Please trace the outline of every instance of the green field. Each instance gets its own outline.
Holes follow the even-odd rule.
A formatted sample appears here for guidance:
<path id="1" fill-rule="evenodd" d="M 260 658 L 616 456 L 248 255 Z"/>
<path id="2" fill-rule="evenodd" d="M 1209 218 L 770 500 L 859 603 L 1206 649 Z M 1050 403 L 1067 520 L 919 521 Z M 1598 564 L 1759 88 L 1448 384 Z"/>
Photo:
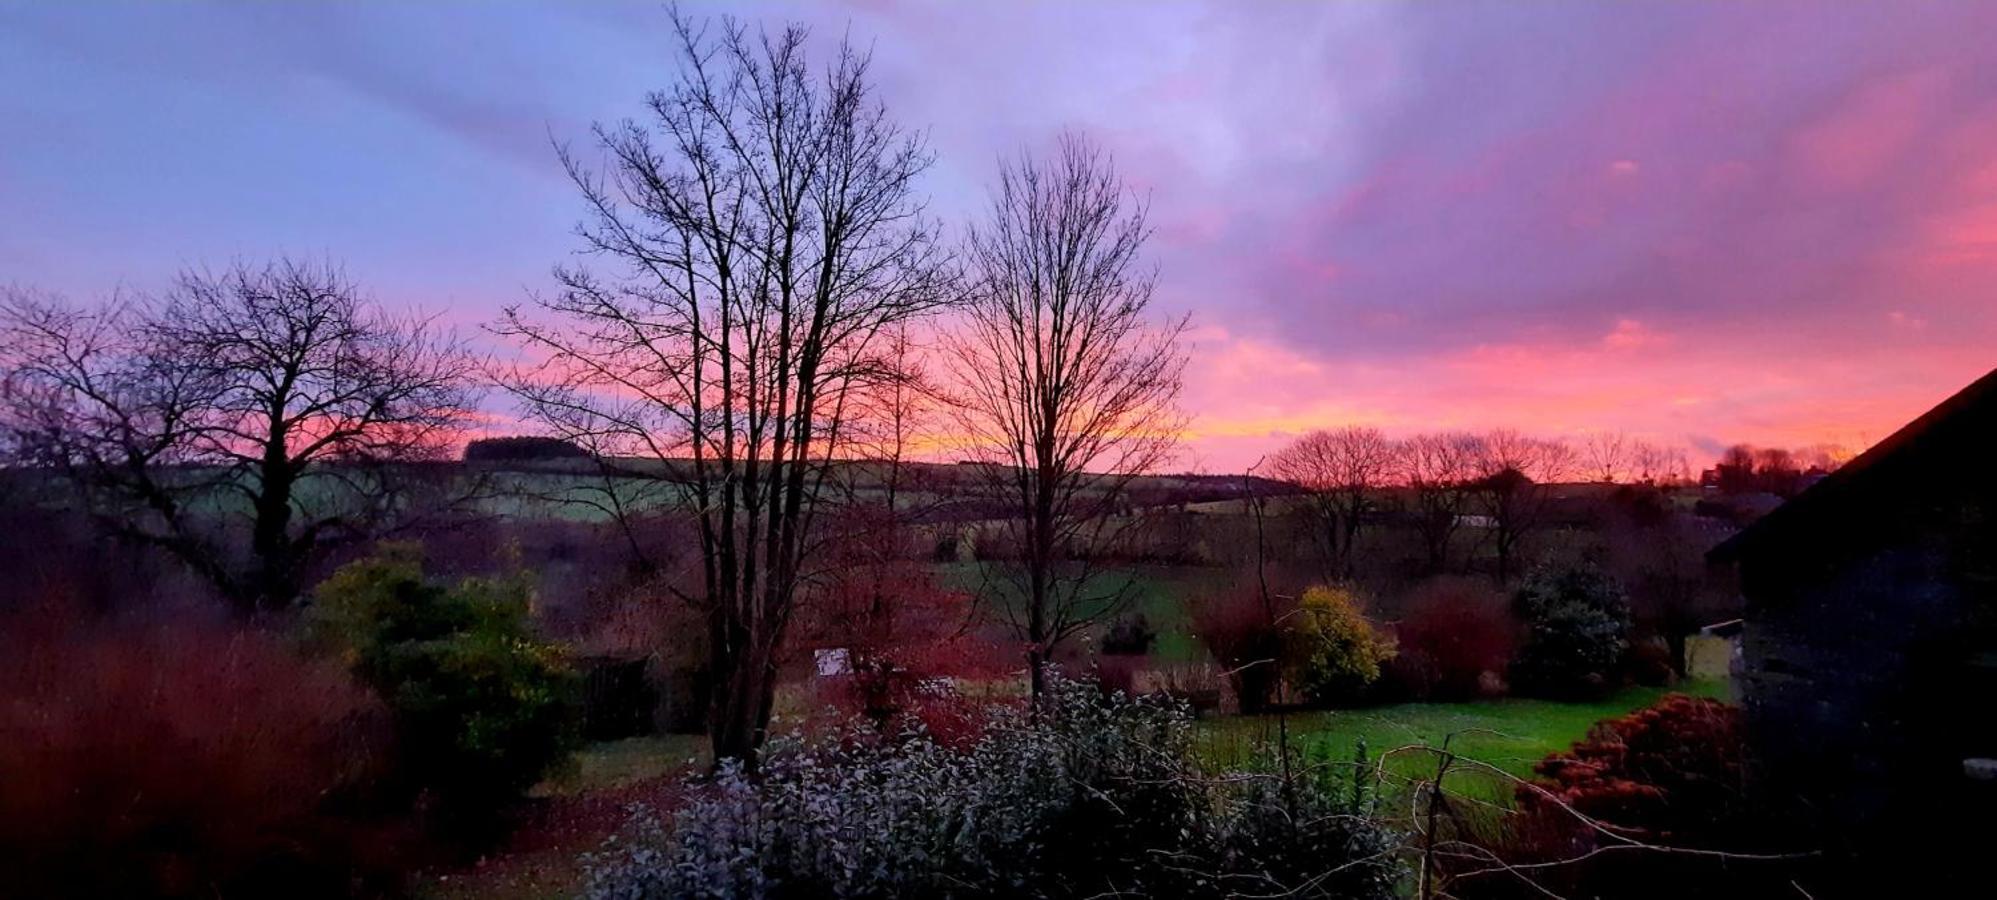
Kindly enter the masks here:
<path id="1" fill-rule="evenodd" d="M 1442 747 L 1446 739 L 1450 750 L 1518 777 L 1531 777 L 1533 765 L 1552 753 L 1565 751 L 1597 721 L 1648 706 L 1670 691 L 1727 699 L 1729 687 L 1723 682 L 1689 682 L 1673 688 L 1631 688 L 1600 702 L 1572 703 L 1522 699 L 1508 699 L 1455 703 L 1412 703 L 1361 709 L 1215 718 L 1198 724 L 1197 751 L 1211 767 L 1224 770 L 1265 770 L 1279 758 L 1274 749 L 1286 723 L 1293 750 L 1311 764 L 1347 767 L 1355 758 L 1356 742 L 1365 741 L 1369 763 L 1377 763 L 1382 754 L 1391 754 L 1384 769 L 1393 780 L 1432 776 L 1438 756 L 1423 750 L 1395 751 L 1407 747 Z M 1501 777 L 1469 767 L 1449 776 L 1448 788 L 1493 800 L 1509 798 L 1511 786 Z"/>
<path id="2" fill-rule="evenodd" d="M 1097 591 L 1122 597 L 1125 604 L 1117 616 L 1142 614 L 1158 635 L 1151 656 L 1160 662 L 1195 662 L 1205 658 L 1205 652 L 1190 630 L 1187 600 L 1223 588 L 1230 576 L 1225 570 L 1200 566 L 1135 564 L 1107 569 L 1096 575 Z M 938 577 L 944 587 L 977 595 L 986 591 L 983 601 L 1015 602 L 1013 587 L 1005 575 L 987 568 L 1001 563 L 957 562 L 937 564 Z"/>

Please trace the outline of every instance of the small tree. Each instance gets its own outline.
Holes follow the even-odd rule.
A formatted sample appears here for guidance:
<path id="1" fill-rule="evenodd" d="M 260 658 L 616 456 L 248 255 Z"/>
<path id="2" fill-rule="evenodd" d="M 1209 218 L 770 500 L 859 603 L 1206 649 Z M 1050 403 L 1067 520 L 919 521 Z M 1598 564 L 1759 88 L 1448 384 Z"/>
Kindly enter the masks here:
<path id="1" fill-rule="evenodd" d="M 1622 587 L 1599 569 L 1585 566 L 1558 570 L 1541 570 L 1526 580 L 1513 598 L 1514 613 L 1527 632 L 1510 670 L 1515 690 L 1521 693 L 1559 698 L 1598 696 L 1613 687 L 1623 656 L 1629 645 L 1630 609 Z"/>
<path id="2" fill-rule="evenodd" d="M 1307 589 L 1297 603 L 1294 627 L 1289 630 L 1291 679 L 1312 702 L 1323 704 L 1357 700 L 1380 676 L 1382 665 L 1394 655 L 1393 642 L 1366 618 L 1357 595 L 1343 587 L 1318 586 Z"/>

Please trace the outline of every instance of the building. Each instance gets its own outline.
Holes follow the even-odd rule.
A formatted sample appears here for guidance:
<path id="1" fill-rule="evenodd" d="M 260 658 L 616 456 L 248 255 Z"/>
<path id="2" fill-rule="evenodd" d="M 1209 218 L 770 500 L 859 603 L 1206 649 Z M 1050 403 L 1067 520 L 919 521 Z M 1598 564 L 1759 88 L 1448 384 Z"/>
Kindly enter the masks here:
<path id="1" fill-rule="evenodd" d="M 1748 728 L 1751 788 L 1761 800 L 1825 827 L 1819 841 L 1835 858 L 1866 860 L 1865 871 L 1880 871 L 1887 853 L 1933 855 L 1943 843 L 1992 836 L 1990 802 L 1997 797 L 1988 762 L 1997 754 L 1997 494 L 1997 371 L 1983 377 L 1710 552 L 1709 560 L 1736 566 L 1745 600 L 1738 691 Z"/>

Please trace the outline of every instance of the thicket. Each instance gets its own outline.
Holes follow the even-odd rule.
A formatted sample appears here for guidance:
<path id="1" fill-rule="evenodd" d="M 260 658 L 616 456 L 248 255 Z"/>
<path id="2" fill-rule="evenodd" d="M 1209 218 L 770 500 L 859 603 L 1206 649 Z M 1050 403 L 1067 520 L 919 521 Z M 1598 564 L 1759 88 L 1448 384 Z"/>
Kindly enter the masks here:
<path id="1" fill-rule="evenodd" d="M 1466 897 L 1560 896 L 1658 898 L 1689 896 L 1762 897 L 1784 894 L 1808 857 L 1782 853 L 1793 849 L 1795 829 L 1778 823 L 1747 801 L 1743 783 L 1744 752 L 1739 709 L 1716 700 L 1671 694 L 1647 708 L 1597 723 L 1570 751 L 1550 756 L 1535 767 L 1538 778 L 1517 788 L 1517 811 L 1505 823 L 1491 851 L 1529 877 L 1529 881 L 1498 872 L 1457 884 L 1454 892 Z"/>
<path id="2" fill-rule="evenodd" d="M 1391 699 L 1450 702 L 1502 695 L 1507 690 L 1506 675 L 1517 646 L 1517 625 L 1510 613 L 1506 597 L 1475 578 L 1438 578 L 1415 587 L 1394 627 L 1396 654 L 1387 664 L 1383 677 Z"/>

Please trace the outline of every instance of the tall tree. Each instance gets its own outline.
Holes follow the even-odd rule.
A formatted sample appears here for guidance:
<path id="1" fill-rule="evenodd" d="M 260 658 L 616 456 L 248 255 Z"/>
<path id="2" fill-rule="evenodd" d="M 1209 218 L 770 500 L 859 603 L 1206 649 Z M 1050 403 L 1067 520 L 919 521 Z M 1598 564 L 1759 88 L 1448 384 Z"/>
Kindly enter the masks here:
<path id="1" fill-rule="evenodd" d="M 600 171 L 563 148 L 561 158 L 590 211 L 578 230 L 585 252 L 603 265 L 557 268 L 560 291 L 535 299 L 538 315 L 510 308 L 497 328 L 538 359 L 507 380 L 527 411 L 548 430 L 640 475 L 673 483 L 675 504 L 695 522 L 701 550 L 699 588 L 681 592 L 707 619 L 711 676 L 710 721 L 714 757 L 754 763 L 771 715 L 780 648 L 796 605 L 810 590 L 807 562 L 819 538 L 832 463 L 849 445 L 862 391 L 899 375 L 885 337 L 896 325 L 951 300 L 954 281 L 914 186 L 932 158 L 921 140 L 897 127 L 870 92 L 867 57 L 842 44 L 823 69 L 808 61 L 806 29 L 752 30 L 730 19 L 700 24 L 672 14 L 681 73 L 677 84 L 649 96 L 645 120 L 595 127 Z"/>
<path id="2" fill-rule="evenodd" d="M 1387 483 L 1395 458 L 1395 448 L 1382 432 L 1375 428 L 1350 426 L 1342 428 L 1309 432 L 1281 450 L 1270 460 L 1271 470 L 1277 477 L 1302 487 L 1307 493 L 1310 511 L 1325 546 L 1333 577 L 1351 578 L 1354 570 L 1354 551 L 1363 522 L 1375 494 Z"/>
<path id="3" fill-rule="evenodd" d="M 1422 540 L 1429 573 L 1438 574 L 1448 571 L 1450 546 L 1468 504 L 1468 492 L 1476 471 L 1477 438 L 1461 433 L 1418 434 L 1397 446 L 1399 477 L 1411 496 L 1413 523 Z"/>
<path id="4" fill-rule="evenodd" d="M 1558 440 L 1535 438 L 1510 429 L 1495 429 L 1477 437 L 1474 460 L 1477 476 L 1471 495 L 1479 512 L 1484 516 L 1497 563 L 1497 578 L 1500 584 L 1508 583 L 1527 539 L 1545 523 L 1552 496 L 1549 484 L 1573 472 L 1575 452 L 1568 444 Z"/>
<path id="5" fill-rule="evenodd" d="M 957 419 L 990 500 L 1007 514 L 1002 525 L 1020 556 L 1019 565 L 1007 568 L 1011 596 L 993 603 L 1025 644 L 1032 689 L 1040 697 L 1048 660 L 1060 642 L 1117 611 L 1129 599 L 1129 580 L 1102 577 L 1095 552 L 1133 518 L 1118 515 L 1132 480 L 1162 463 L 1176 447 L 1180 421 L 1177 406 L 1184 360 L 1178 345 L 1187 320 L 1154 324 L 1149 316 L 1154 280 L 1140 269 L 1140 253 L 1148 232 L 1145 206 L 1129 197 L 1108 157 L 1077 135 L 1064 135 L 1052 161 L 1023 157 L 1002 167 L 986 221 L 970 233 L 967 255 L 974 279 L 966 325 L 947 341 L 955 375 Z"/>
<path id="6" fill-rule="evenodd" d="M 20 354 L 7 379 L 6 424 L 18 453 L 63 473 L 78 486 L 101 521 L 126 535 L 163 547 L 200 573 L 245 614 L 280 609 L 297 597 L 304 568 L 328 545 L 376 536 L 394 518 L 406 524 L 414 506 L 404 490 L 418 483 L 399 464 L 441 458 L 471 412 L 473 360 L 462 344 L 419 319 L 396 318 L 365 297 L 356 284 L 334 267 L 284 260 L 261 266 L 239 264 L 219 272 L 189 271 L 161 296 L 114 300 L 95 309 L 76 309 L 48 296 L 15 291 L 0 307 L 0 328 Z M 214 510 L 247 519 L 248 547 L 240 548 Z"/>

